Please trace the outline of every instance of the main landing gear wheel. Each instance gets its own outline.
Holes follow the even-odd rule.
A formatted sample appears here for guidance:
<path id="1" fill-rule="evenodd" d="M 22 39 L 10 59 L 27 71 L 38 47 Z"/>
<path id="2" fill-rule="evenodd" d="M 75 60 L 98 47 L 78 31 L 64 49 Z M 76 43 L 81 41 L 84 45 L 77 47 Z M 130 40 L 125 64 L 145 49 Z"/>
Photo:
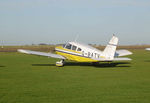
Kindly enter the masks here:
<path id="1" fill-rule="evenodd" d="M 57 61 L 56 64 L 57 67 L 61 67 L 64 66 L 65 63 L 64 60 L 60 60 L 62 61 Z"/>

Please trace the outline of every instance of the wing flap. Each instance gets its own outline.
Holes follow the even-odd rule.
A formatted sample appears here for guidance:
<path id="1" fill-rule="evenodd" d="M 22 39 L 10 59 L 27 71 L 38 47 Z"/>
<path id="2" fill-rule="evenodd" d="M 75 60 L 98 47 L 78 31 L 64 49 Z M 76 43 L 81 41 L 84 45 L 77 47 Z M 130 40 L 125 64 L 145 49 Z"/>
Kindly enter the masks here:
<path id="1" fill-rule="evenodd" d="M 49 53 L 40 52 L 28 50 L 18 49 L 18 52 L 29 54 L 31 54 L 36 55 L 49 57 L 63 59 L 67 59 L 63 57 L 63 56 L 55 54 Z"/>
<path id="2" fill-rule="evenodd" d="M 127 50 L 123 49 L 124 50 L 116 50 L 115 55 L 115 57 L 121 56 L 125 56 L 133 54 L 133 53 Z"/>

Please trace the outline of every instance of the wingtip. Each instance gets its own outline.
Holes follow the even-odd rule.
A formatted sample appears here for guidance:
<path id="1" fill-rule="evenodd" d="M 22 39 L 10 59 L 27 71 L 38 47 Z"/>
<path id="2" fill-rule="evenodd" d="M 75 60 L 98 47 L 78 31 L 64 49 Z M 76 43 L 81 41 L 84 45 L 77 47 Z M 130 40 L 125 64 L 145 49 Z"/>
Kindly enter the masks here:
<path id="1" fill-rule="evenodd" d="M 25 53 L 28 54 L 28 52 L 27 51 L 22 49 L 18 49 L 17 51 L 21 53 Z"/>
<path id="2" fill-rule="evenodd" d="M 131 61 L 133 59 L 129 58 L 114 58 L 114 61 Z"/>
<path id="3" fill-rule="evenodd" d="M 134 54 L 130 51 L 128 51 L 130 56 L 131 55 Z"/>
<path id="4" fill-rule="evenodd" d="M 21 49 L 17 49 L 17 52 L 21 52 L 23 50 Z"/>

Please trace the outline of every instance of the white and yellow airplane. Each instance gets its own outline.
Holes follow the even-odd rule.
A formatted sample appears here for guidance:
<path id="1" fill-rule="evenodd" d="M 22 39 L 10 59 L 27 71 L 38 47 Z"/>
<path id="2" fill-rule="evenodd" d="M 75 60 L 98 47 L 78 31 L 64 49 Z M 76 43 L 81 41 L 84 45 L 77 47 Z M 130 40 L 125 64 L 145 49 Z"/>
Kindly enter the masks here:
<path id="1" fill-rule="evenodd" d="M 65 64 L 65 60 L 69 60 L 79 62 L 88 62 L 95 63 L 104 62 L 121 61 L 125 61 L 132 60 L 129 58 L 118 58 L 116 57 L 130 55 L 133 53 L 127 50 L 116 50 L 118 43 L 118 39 L 117 37 L 113 35 L 113 36 L 109 43 L 104 50 L 105 51 L 101 51 L 89 45 L 81 44 L 83 43 L 71 42 L 67 42 L 69 43 L 62 45 L 64 46 L 59 46 L 55 48 L 55 50 L 56 54 L 48 53 L 33 51 L 28 50 L 18 49 L 18 52 L 29 54 L 32 54 L 37 55 L 50 57 L 54 58 L 58 58 L 62 60 L 58 62 L 56 62 L 56 66 L 63 66 Z"/>
<path id="2" fill-rule="evenodd" d="M 144 49 L 150 51 L 150 48 L 149 48 Z"/>

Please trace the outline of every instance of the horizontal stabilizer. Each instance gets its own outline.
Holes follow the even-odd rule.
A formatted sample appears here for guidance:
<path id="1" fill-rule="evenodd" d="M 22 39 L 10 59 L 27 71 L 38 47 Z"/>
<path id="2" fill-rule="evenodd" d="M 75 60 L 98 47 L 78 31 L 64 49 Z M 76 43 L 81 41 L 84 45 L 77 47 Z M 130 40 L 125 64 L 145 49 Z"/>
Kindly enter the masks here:
<path id="1" fill-rule="evenodd" d="M 103 61 L 101 62 L 110 61 L 129 61 L 133 59 L 128 58 L 115 58 L 111 60 L 110 59 L 100 58 L 93 58 L 91 59 L 96 60 L 100 62 Z"/>
<path id="2" fill-rule="evenodd" d="M 113 62 L 114 61 L 129 61 L 133 59 L 128 58 L 114 58 Z"/>
<path id="3" fill-rule="evenodd" d="M 63 59 L 67 59 L 63 57 L 63 56 L 55 54 L 49 53 L 40 52 L 28 50 L 18 49 L 18 52 L 29 54 L 37 55 L 41 56 L 45 56 L 49 57 Z"/>
<path id="4" fill-rule="evenodd" d="M 115 57 L 121 56 L 125 56 L 133 54 L 133 53 L 127 50 L 123 49 L 124 50 L 116 50 L 115 55 Z"/>

